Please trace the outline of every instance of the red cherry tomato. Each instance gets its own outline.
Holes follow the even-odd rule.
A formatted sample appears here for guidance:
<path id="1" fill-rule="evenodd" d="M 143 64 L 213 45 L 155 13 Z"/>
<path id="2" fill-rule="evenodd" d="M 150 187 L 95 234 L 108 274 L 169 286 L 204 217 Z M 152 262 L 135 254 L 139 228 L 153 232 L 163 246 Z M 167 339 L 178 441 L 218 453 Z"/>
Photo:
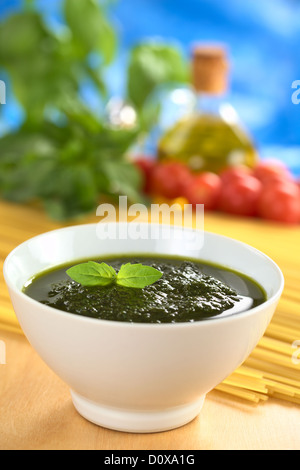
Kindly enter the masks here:
<path id="1" fill-rule="evenodd" d="M 150 180 L 150 185 L 149 185 L 151 194 L 161 196 L 170 199 L 174 199 L 185 195 L 186 189 L 192 180 L 192 176 L 187 166 L 183 164 L 175 162 L 171 162 L 169 163 L 160 163 L 153 169 Z"/>
<path id="2" fill-rule="evenodd" d="M 145 193 L 149 193 L 150 187 L 150 181 L 152 172 L 156 165 L 156 161 L 152 159 L 143 157 L 139 157 L 141 158 L 136 159 L 134 163 L 138 167 L 141 172 L 143 179 L 143 190 Z"/>
<path id="3" fill-rule="evenodd" d="M 282 162 L 275 160 L 269 160 L 260 162 L 254 170 L 254 176 L 260 180 L 264 184 L 275 181 L 283 180 L 288 181 L 292 181 L 293 179 L 291 174 L 287 168 Z"/>
<path id="4" fill-rule="evenodd" d="M 296 183 L 282 182 L 283 181 L 273 184 L 269 184 L 264 187 L 259 198 L 258 205 L 258 215 L 264 219 L 291 224 L 296 224 L 300 222 L 300 190 Z"/>
<path id="5" fill-rule="evenodd" d="M 204 172 L 194 177 L 192 182 L 188 187 L 185 194 L 190 204 L 194 205 L 199 204 L 204 204 L 206 210 L 214 210 L 217 206 L 219 197 L 221 189 L 221 180 L 219 176 L 213 173 L 209 172 Z"/>
<path id="6" fill-rule="evenodd" d="M 257 203 L 262 187 L 262 185 L 260 181 L 252 176 L 244 176 L 244 177 L 234 179 L 226 184 L 223 184 L 220 196 L 219 207 L 220 210 L 227 213 L 244 216 L 255 216 L 257 209 Z"/>
<path id="7" fill-rule="evenodd" d="M 240 178 L 244 178 L 246 176 L 252 176 L 253 174 L 253 170 L 248 167 L 244 166 L 232 166 L 234 167 L 229 167 L 222 171 L 220 175 L 223 184 L 226 184 L 230 182 L 234 179 Z"/>

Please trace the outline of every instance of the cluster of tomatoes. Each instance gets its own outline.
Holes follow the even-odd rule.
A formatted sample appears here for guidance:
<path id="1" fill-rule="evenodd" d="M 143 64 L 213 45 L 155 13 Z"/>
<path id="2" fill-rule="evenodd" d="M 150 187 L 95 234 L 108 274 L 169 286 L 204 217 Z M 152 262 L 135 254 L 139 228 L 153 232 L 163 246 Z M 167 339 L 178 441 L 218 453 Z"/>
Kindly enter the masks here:
<path id="1" fill-rule="evenodd" d="M 155 199 L 160 198 L 171 201 L 178 199 L 190 204 L 204 204 L 206 211 L 219 211 L 240 216 L 257 217 L 273 221 L 291 224 L 300 224 L 300 185 L 283 163 L 276 160 L 260 161 L 254 169 L 242 166 L 229 167 L 219 174 L 206 171 L 196 174 L 191 172 L 187 166 L 178 162 L 158 162 L 154 160 L 143 158 L 138 158 L 136 163 L 144 176 L 144 192 Z"/>

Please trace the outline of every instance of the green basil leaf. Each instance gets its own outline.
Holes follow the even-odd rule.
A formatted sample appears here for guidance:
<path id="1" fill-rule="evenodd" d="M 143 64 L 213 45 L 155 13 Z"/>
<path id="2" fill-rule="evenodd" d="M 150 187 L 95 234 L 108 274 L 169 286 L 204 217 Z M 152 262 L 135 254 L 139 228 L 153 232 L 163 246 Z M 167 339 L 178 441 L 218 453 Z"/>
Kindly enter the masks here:
<path id="1" fill-rule="evenodd" d="M 87 0 L 83 1 L 73 0 L 65 0 L 64 6 L 64 10 L 67 23 L 73 34 L 73 39 L 79 52 L 84 54 L 88 54 L 92 51 L 102 54 L 105 65 L 111 63 L 115 55 L 117 39 L 114 29 L 107 19 L 101 6 L 96 0 Z"/>
<path id="2" fill-rule="evenodd" d="M 153 91 L 160 85 L 167 83 L 187 83 L 189 80 L 189 70 L 188 65 L 180 50 L 175 46 L 170 45 L 154 41 L 146 43 L 143 43 L 136 46 L 130 51 L 128 70 L 127 93 L 127 97 L 140 112 L 143 108 L 147 100 Z"/>
<path id="3" fill-rule="evenodd" d="M 136 288 L 143 288 L 152 284 L 158 281 L 162 277 L 162 273 L 156 269 L 149 266 L 145 266 L 141 264 L 136 264 L 126 263 L 128 264 L 122 265 L 116 280 L 117 284 L 127 287 Z"/>
<path id="4" fill-rule="evenodd" d="M 116 277 L 116 273 L 114 269 L 110 266 L 105 263 L 97 263 L 92 261 L 88 261 L 90 262 L 80 264 L 71 268 L 66 271 L 67 274 L 70 278 L 84 286 L 106 286 L 110 284 L 114 281 Z"/>
<path id="5" fill-rule="evenodd" d="M 101 166 L 102 174 L 107 176 L 108 180 L 110 183 L 110 191 L 112 195 L 126 195 L 130 202 L 143 202 L 141 194 L 142 194 L 142 180 L 141 175 L 137 168 L 131 162 L 123 161 L 105 160 L 101 162 Z"/>
<path id="6" fill-rule="evenodd" d="M 19 12 L 6 18 L 3 22 L 3 19 L 0 24 L 0 40 L 1 46 L 0 57 L 2 65 L 11 64 L 16 68 L 19 60 L 26 56 L 27 66 L 28 66 L 29 57 L 32 58 L 36 52 L 37 45 L 44 41 L 48 35 L 41 16 L 36 12 L 27 11 L 25 12 Z"/>

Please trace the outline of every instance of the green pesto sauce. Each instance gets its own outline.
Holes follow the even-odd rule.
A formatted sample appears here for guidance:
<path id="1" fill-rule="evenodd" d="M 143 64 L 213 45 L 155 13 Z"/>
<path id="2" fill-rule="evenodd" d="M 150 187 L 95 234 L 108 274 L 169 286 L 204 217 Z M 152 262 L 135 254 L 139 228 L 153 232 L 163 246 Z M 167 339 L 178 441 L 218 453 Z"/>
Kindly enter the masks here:
<path id="1" fill-rule="evenodd" d="M 196 260 L 188 260 L 181 258 L 136 255 L 132 256 L 107 257 L 92 261 L 104 262 L 114 267 L 117 273 L 123 263 L 140 263 L 151 266 L 161 271 L 163 275 L 161 279 L 155 283 L 142 289 L 124 287 L 114 284 L 103 287 L 84 287 L 69 278 L 65 270 L 86 260 L 83 260 L 55 268 L 37 275 L 27 283 L 23 290 L 28 296 L 48 306 L 67 312 L 93 318 L 122 322 L 143 323 L 168 323 L 195 322 L 210 318 L 216 318 L 236 314 L 261 304 L 266 300 L 266 294 L 258 284 L 246 276 L 220 266 L 210 264 Z"/>

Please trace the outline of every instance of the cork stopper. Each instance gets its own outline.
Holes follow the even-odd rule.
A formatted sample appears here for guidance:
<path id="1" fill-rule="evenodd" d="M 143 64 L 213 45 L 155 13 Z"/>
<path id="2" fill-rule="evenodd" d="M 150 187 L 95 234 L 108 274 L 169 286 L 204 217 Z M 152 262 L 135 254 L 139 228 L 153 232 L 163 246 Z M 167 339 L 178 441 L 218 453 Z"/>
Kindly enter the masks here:
<path id="1" fill-rule="evenodd" d="M 193 50 L 192 73 L 192 79 L 195 90 L 199 92 L 203 92 L 211 94 L 222 94 L 226 92 L 228 87 L 228 72 L 229 66 L 227 56 L 227 52 L 224 46 L 214 45 L 198 45 Z"/>

